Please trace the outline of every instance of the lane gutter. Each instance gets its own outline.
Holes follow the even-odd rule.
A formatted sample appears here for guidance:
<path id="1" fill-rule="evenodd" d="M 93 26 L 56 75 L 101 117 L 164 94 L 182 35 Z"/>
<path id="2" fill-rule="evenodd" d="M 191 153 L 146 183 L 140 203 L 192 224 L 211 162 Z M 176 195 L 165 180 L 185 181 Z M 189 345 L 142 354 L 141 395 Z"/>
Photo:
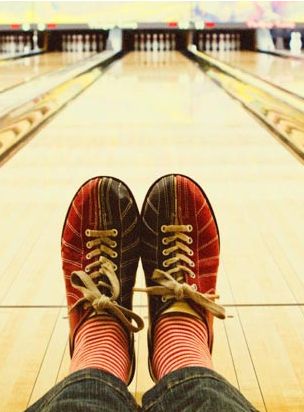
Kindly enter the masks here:
<path id="1" fill-rule="evenodd" d="M 198 51 L 191 45 L 186 52 L 186 56 L 197 62 L 210 78 L 234 98 L 243 104 L 246 109 L 247 109 L 262 121 L 286 145 L 303 161 L 304 159 L 304 99 L 287 91 L 248 73 L 244 71 L 240 70 L 202 52 Z"/>
<path id="2" fill-rule="evenodd" d="M 0 118 L 0 162 L 2 163 L 40 126 L 60 110 L 73 99 L 81 93 L 101 76 L 104 71 L 111 63 L 123 56 L 122 51 L 114 52 L 106 51 L 93 56 L 91 64 L 86 65 L 83 69 L 75 71 L 75 67 L 70 70 L 64 70 L 61 78 L 55 79 L 54 85 L 49 88 L 44 87 L 44 90 L 34 95 L 29 100 L 26 96 L 22 103 L 8 109 L 4 112 Z"/>

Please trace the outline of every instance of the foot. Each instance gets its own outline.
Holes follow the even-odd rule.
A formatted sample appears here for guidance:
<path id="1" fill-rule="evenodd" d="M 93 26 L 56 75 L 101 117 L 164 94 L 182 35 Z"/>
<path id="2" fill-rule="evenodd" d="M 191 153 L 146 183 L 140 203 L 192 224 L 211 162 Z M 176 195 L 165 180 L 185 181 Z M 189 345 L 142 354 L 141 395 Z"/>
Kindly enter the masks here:
<path id="1" fill-rule="evenodd" d="M 129 189 L 118 179 L 107 177 L 96 177 L 88 181 L 80 187 L 70 205 L 63 228 L 61 244 L 63 269 L 66 288 L 70 327 L 70 350 L 73 357 L 76 342 L 84 340 L 84 331 L 91 329 L 85 326 L 86 321 L 91 325 L 95 324 L 94 317 L 99 322 L 110 320 L 118 325 L 121 331 L 121 341 L 126 334 L 129 345 L 129 354 L 132 366 L 129 371 L 127 381 L 131 381 L 134 370 L 134 354 L 133 333 L 143 328 L 143 320 L 132 311 L 132 294 L 139 257 L 139 213 L 133 196 Z M 95 330 L 97 335 L 102 328 L 96 326 Z M 79 329 L 81 333 L 81 339 L 76 340 Z M 77 347 L 77 356 L 81 357 Z"/>
<path id="2" fill-rule="evenodd" d="M 160 317 L 173 315 L 189 317 L 204 323 L 207 327 L 207 344 L 211 353 L 213 340 L 213 315 L 224 319 L 225 315 L 224 308 L 213 301 L 218 297 L 215 292 L 219 258 L 220 244 L 218 227 L 213 210 L 205 193 L 193 180 L 181 175 L 169 175 L 161 178 L 152 185 L 146 196 L 142 210 L 142 224 L 141 237 L 142 259 L 147 285 L 145 291 L 149 294 L 150 342 L 150 362 L 153 357 L 154 340 L 154 329 Z"/>

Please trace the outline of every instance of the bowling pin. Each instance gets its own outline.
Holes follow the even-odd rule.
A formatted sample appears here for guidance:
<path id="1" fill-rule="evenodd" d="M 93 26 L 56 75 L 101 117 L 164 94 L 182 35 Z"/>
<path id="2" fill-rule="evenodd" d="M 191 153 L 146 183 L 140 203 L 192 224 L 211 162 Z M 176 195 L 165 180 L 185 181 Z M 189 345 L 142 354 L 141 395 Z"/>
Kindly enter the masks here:
<path id="1" fill-rule="evenodd" d="M 162 32 L 159 36 L 159 49 L 160 51 L 164 51 L 165 46 L 164 39 L 164 35 Z"/>
<path id="2" fill-rule="evenodd" d="M 90 36 L 91 35 L 87 34 L 85 36 L 85 42 L 84 46 L 85 52 L 89 52 L 91 48 L 90 43 Z"/>
<path id="3" fill-rule="evenodd" d="M 236 43 L 235 34 L 232 33 L 231 36 L 230 49 L 231 51 L 235 51 L 236 49 Z"/>
<path id="4" fill-rule="evenodd" d="M 92 46 L 91 48 L 93 52 L 96 52 L 97 50 L 97 45 L 96 36 L 95 33 L 92 37 Z"/>
<path id="5" fill-rule="evenodd" d="M 291 32 L 291 38 L 289 44 L 290 49 L 293 54 L 301 54 L 302 44 L 301 37 L 301 33 L 299 32 Z"/>
<path id="6" fill-rule="evenodd" d="M 201 33 L 199 33 L 198 49 L 200 51 L 204 50 L 203 49 L 203 34 Z"/>
<path id="7" fill-rule="evenodd" d="M 140 36 L 140 49 L 141 51 L 145 51 L 145 37 L 143 33 L 141 33 Z"/>
<path id="8" fill-rule="evenodd" d="M 30 52 L 31 48 L 31 42 L 30 37 L 28 34 L 25 39 L 25 43 L 24 50 L 26 53 Z"/>
<path id="9" fill-rule="evenodd" d="M 210 39 L 210 35 L 208 32 L 206 35 L 205 47 L 205 51 L 208 51 L 206 52 L 210 51 L 211 47 Z"/>
<path id="10" fill-rule="evenodd" d="M 217 35 L 216 33 L 213 33 L 212 38 L 211 50 L 213 51 L 217 51 L 218 50 Z"/>
<path id="11" fill-rule="evenodd" d="M 174 33 L 172 33 L 171 38 L 171 49 L 174 50 L 176 49 L 176 34 Z"/>
<path id="12" fill-rule="evenodd" d="M 36 30 L 34 30 L 33 35 L 33 48 L 34 50 L 38 50 L 39 49 L 38 40 L 38 31 Z"/>
<path id="13" fill-rule="evenodd" d="M 221 33 L 219 35 L 219 45 L 218 43 L 219 51 L 221 52 L 225 51 L 225 40 L 224 35 L 225 34 Z"/>
<path id="14" fill-rule="evenodd" d="M 19 51 L 20 53 L 24 52 L 24 40 L 22 35 L 20 35 L 19 38 Z"/>
<path id="15" fill-rule="evenodd" d="M 82 36 L 80 33 L 77 37 L 77 52 L 80 53 L 83 51 L 83 45 Z"/>
<path id="16" fill-rule="evenodd" d="M 146 41 L 145 48 L 146 51 L 151 51 L 152 47 L 151 38 L 151 36 L 149 32 L 146 37 Z"/>
<path id="17" fill-rule="evenodd" d="M 63 34 L 61 38 L 61 49 L 64 53 L 66 50 L 66 35 Z"/>
<path id="18" fill-rule="evenodd" d="M 225 51 L 230 51 L 230 35 L 231 34 L 227 33 L 225 35 Z"/>
<path id="19" fill-rule="evenodd" d="M 153 35 L 152 48 L 153 52 L 157 52 L 158 50 L 158 43 L 157 34 L 154 33 Z"/>
<path id="20" fill-rule="evenodd" d="M 237 51 L 241 50 L 241 42 L 240 35 L 238 32 L 236 35 L 236 50 L 239 50 Z"/>
<path id="21" fill-rule="evenodd" d="M 166 33 L 165 38 L 165 50 L 168 51 L 170 50 L 170 40 L 169 33 Z"/>

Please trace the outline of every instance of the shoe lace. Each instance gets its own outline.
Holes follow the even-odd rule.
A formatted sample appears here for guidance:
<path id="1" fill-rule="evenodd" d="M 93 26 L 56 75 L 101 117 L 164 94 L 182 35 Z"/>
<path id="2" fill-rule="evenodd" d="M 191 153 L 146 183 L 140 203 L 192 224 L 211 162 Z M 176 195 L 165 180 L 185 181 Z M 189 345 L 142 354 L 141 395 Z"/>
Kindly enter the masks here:
<path id="1" fill-rule="evenodd" d="M 116 316 L 129 331 L 136 332 L 144 328 L 144 324 L 142 318 L 130 310 L 116 303 L 120 293 L 120 284 L 116 274 L 117 266 L 111 259 L 115 258 L 119 255 L 113 249 L 117 247 L 117 242 L 111 238 L 116 237 L 118 233 L 117 229 L 101 230 L 92 230 L 88 229 L 84 232 L 87 237 L 92 239 L 86 243 L 87 248 L 92 250 L 86 254 L 86 259 L 89 260 L 96 256 L 96 260 L 85 266 L 85 271 L 74 271 L 71 275 L 71 283 L 74 288 L 80 291 L 84 295 L 70 308 L 70 312 L 82 304 L 85 309 L 90 308 L 90 312 L 94 314 L 100 314 L 106 311 Z M 108 294 L 102 293 L 100 289 L 106 288 Z M 136 326 L 132 323 L 132 319 L 136 322 Z M 106 278 L 104 281 L 100 278 Z"/>
<path id="2" fill-rule="evenodd" d="M 220 305 L 213 302 L 220 296 L 213 293 L 201 293 L 196 290 L 196 284 L 191 286 L 184 281 L 184 273 L 188 273 L 190 277 L 195 278 L 196 276 L 192 268 L 196 265 L 190 257 L 194 254 L 189 245 L 193 243 L 192 237 L 187 234 L 193 230 L 192 225 L 163 225 L 160 230 L 171 235 L 162 239 L 162 243 L 170 246 L 162 251 L 163 255 L 169 258 L 163 261 L 163 266 L 169 268 L 167 271 L 155 269 L 152 276 L 152 280 L 159 285 L 145 288 L 134 288 L 133 291 L 145 292 L 151 295 L 157 295 L 162 296 L 163 303 L 169 299 L 174 299 L 178 301 L 186 299 L 191 300 L 217 317 L 223 319 L 225 318 L 225 309 Z"/>

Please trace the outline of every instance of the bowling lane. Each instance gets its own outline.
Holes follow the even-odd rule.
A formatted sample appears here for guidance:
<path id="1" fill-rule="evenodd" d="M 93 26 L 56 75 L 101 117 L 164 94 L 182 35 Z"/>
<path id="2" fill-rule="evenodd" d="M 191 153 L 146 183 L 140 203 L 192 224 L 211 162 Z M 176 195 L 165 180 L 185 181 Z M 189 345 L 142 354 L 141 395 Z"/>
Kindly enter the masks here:
<path id="1" fill-rule="evenodd" d="M 3 166 L 1 172 L 1 216 L 8 216 L 2 223 L 2 233 L 7 233 L 1 246 L 3 271 L 10 274 L 2 278 L 0 302 L 11 305 L 26 304 L 60 304 L 63 298 L 60 264 L 57 243 L 66 208 L 74 192 L 83 181 L 94 175 L 114 175 L 128 181 L 140 203 L 148 186 L 160 175 L 171 172 L 180 172 L 194 177 L 204 186 L 215 206 L 222 232 L 222 264 L 220 282 L 223 301 L 227 303 L 289 303 L 304 302 L 304 281 L 301 249 L 304 239 L 303 220 L 303 167 L 274 137 L 237 103 L 205 76 L 197 66 L 178 53 L 149 54 L 145 53 L 131 53 L 113 65 L 96 83 L 63 110 L 14 157 Z M 18 237 L 8 229 L 18 224 Z"/>
<path id="2" fill-rule="evenodd" d="M 236 51 L 232 52 L 209 52 L 207 53 L 233 66 L 256 75 L 297 95 L 304 97 L 304 78 L 303 74 L 304 70 L 304 60 L 288 59 L 268 54 L 249 51 Z"/>
<path id="3" fill-rule="evenodd" d="M 303 405 L 303 369 L 299 360 L 303 358 L 304 326 L 303 309 L 295 305 L 304 301 L 304 280 L 303 275 L 304 209 L 303 165 L 290 153 L 239 104 L 202 73 L 198 66 L 178 53 L 130 53 L 107 70 L 102 77 L 37 132 L 31 141 L 2 166 L 0 177 L 0 251 L 0 310 L 4 312 L 0 348 L 5 360 L 0 376 L 10 388 L 23 384 L 19 396 L 3 388 L 2 401 L 11 412 L 20 410 L 53 385 L 62 368 L 63 336 L 69 336 L 66 321 L 55 306 L 66 303 L 60 257 L 60 235 L 66 211 L 74 193 L 85 180 L 96 175 L 111 175 L 123 179 L 132 190 L 140 208 L 146 192 L 152 182 L 165 173 L 178 172 L 191 176 L 203 186 L 214 207 L 221 234 L 221 259 L 218 288 L 222 303 L 236 305 L 227 309 L 227 320 L 216 322 L 216 343 L 213 353 L 217 369 L 238 386 L 260 411 L 298 411 Z M 135 381 L 137 397 L 151 385 L 145 363 L 140 361 Z M 135 294 L 136 311 L 142 314 L 147 322 L 146 296 Z M 138 335 L 141 359 L 147 359 L 146 331 Z M 29 351 L 27 343 L 28 325 L 33 325 L 31 337 L 33 350 Z M 138 285 L 144 284 L 143 273 L 141 268 L 136 276 Z M 265 359 L 280 359 L 269 367 Z M 12 366 L 18 365 L 18 374 L 11 374 Z"/>
<path id="4" fill-rule="evenodd" d="M 0 62 L 0 92 L 12 87 L 30 80 L 36 76 L 43 75 L 89 57 L 94 53 L 87 53 L 89 52 L 77 53 L 66 53 L 55 52 L 51 53 L 47 53 L 14 60 L 9 60 Z"/>

